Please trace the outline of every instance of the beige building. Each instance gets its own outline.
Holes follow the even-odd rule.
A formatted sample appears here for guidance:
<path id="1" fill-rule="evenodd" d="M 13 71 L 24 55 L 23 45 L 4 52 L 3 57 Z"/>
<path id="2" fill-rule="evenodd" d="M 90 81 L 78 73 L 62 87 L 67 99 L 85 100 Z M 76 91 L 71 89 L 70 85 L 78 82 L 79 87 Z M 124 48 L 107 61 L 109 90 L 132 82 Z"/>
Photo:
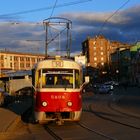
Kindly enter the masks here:
<path id="1" fill-rule="evenodd" d="M 4 51 L 0 51 L 0 71 L 5 70 L 29 70 L 33 68 L 34 64 L 41 60 L 43 60 L 45 57 L 45 55 L 39 54 L 34 54 L 22 53 L 12 52 Z"/>

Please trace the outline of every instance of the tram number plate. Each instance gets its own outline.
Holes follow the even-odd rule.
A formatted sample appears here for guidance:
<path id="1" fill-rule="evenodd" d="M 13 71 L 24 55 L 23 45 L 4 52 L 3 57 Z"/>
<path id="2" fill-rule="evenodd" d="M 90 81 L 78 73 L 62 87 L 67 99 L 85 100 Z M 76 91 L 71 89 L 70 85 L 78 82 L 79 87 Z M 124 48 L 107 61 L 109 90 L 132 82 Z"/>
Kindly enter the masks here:
<path id="1" fill-rule="evenodd" d="M 52 61 L 52 66 L 55 67 L 63 67 L 63 61 L 59 61 L 61 60 L 57 61 Z"/>

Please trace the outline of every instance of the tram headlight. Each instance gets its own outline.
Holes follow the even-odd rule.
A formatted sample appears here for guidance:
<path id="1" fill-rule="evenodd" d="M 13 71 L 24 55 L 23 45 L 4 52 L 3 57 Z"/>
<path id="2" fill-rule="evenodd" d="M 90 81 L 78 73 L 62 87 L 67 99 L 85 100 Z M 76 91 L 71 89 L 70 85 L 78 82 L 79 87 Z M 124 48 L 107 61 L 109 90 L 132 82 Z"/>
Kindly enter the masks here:
<path id="1" fill-rule="evenodd" d="M 43 101 L 42 104 L 42 106 L 46 107 L 48 105 L 46 101 Z"/>
<path id="2" fill-rule="evenodd" d="M 67 104 L 70 108 L 72 105 L 73 105 L 71 101 L 68 101 Z"/>

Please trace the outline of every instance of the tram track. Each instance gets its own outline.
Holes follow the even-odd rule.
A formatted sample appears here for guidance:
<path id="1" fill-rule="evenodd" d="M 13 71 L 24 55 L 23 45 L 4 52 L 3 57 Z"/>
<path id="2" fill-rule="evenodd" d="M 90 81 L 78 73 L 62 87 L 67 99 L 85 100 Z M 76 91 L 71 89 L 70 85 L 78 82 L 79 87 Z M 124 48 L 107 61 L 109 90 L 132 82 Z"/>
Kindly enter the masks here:
<path id="1" fill-rule="evenodd" d="M 85 102 L 83 108 L 83 114 L 86 114 L 83 116 L 89 116 L 87 119 L 83 118 L 81 123 L 87 127 L 88 127 L 94 130 L 94 129 L 98 132 L 106 136 L 108 136 L 112 138 L 113 139 L 123 140 L 124 139 L 139 139 L 139 134 L 140 130 L 139 119 L 135 118 L 135 117 L 133 118 L 132 116 L 130 117 L 125 114 L 121 114 L 118 112 L 116 112 L 110 108 L 109 107 L 107 102 L 94 101 L 91 102 Z M 117 108 L 116 105 L 115 107 Z M 134 119 L 134 124 L 133 122 Z M 130 125 L 129 123 L 130 120 Z M 90 121 L 87 121 L 88 120 Z M 120 134 L 122 135 L 119 135 Z"/>
<path id="2" fill-rule="evenodd" d="M 103 133 L 92 128 L 92 129 L 87 126 L 86 125 L 82 123 L 78 123 L 81 127 L 95 133 L 98 135 L 99 135 L 109 140 L 117 140 L 117 139 Z"/>
<path id="3" fill-rule="evenodd" d="M 120 113 L 118 114 L 108 111 L 108 112 L 99 111 L 98 109 L 98 111 L 94 111 L 92 107 L 92 104 L 87 105 L 89 106 L 86 105 L 86 110 L 84 111 L 92 113 L 96 116 L 100 118 L 111 122 L 125 126 L 131 128 L 135 129 L 140 130 L 140 126 L 137 126 L 129 123 L 129 124 L 125 122 L 117 120 L 118 119 L 113 119 L 112 115 L 113 116 L 118 116 L 118 118 L 124 117 L 124 116 L 119 116 L 121 115 L 119 114 L 125 115 L 126 118 L 127 116 L 127 120 L 130 118 L 128 117 L 132 117 L 138 119 L 140 119 L 135 116 L 129 115 L 131 114 L 124 113 L 118 110 L 116 111 L 116 110 L 111 107 L 110 108 L 110 104 L 111 103 L 107 102 L 107 107 L 113 111 L 115 111 L 118 113 Z M 105 105 L 104 106 L 105 108 Z M 111 117 L 108 117 L 109 116 Z"/>
<path id="4" fill-rule="evenodd" d="M 108 117 L 103 117 L 105 116 L 101 115 L 97 112 L 95 112 L 93 111 L 94 114 L 99 117 L 105 120 L 113 122 L 118 124 L 132 128 L 140 130 L 140 127 L 139 127 L 132 125 L 128 124 L 115 120 Z"/>
<path id="5" fill-rule="evenodd" d="M 77 134 L 73 131 L 80 131 L 84 136 L 84 133 L 86 137 L 85 139 L 90 139 L 94 138 L 104 140 L 117 140 L 117 139 L 113 137 L 108 135 L 89 127 L 82 122 L 72 123 L 71 122 L 67 125 L 60 126 L 54 125 L 46 125 L 44 126 L 47 132 L 56 140 L 70 139 L 74 140 L 79 139 L 83 139 L 85 138 L 81 138 L 81 135 L 77 136 Z M 62 129 L 64 134 L 65 133 L 66 134 L 67 133 L 67 135 L 71 135 L 69 134 L 68 133 L 71 133 L 72 134 L 70 138 L 69 136 L 69 138 L 62 134 Z M 71 127 L 76 128 L 73 130 L 71 128 Z M 88 132 L 89 134 L 90 135 L 86 135 Z M 64 129 L 61 128 L 63 127 Z M 59 133 L 58 131 L 59 129 Z"/>
<path id="6" fill-rule="evenodd" d="M 114 111 L 123 115 L 127 115 L 126 116 L 140 120 L 140 115 L 138 116 L 137 114 L 131 113 L 127 111 L 126 112 L 124 108 L 123 111 L 121 108 L 123 107 L 121 107 L 117 104 L 115 105 L 116 107 L 115 106 L 114 108 L 114 103 L 110 102 L 108 102 L 108 107 Z M 119 106 L 119 110 L 118 108 Z"/>
<path id="7" fill-rule="evenodd" d="M 63 140 L 60 136 L 56 134 L 53 130 L 48 127 L 50 126 L 44 125 L 45 130 L 56 140 Z"/>

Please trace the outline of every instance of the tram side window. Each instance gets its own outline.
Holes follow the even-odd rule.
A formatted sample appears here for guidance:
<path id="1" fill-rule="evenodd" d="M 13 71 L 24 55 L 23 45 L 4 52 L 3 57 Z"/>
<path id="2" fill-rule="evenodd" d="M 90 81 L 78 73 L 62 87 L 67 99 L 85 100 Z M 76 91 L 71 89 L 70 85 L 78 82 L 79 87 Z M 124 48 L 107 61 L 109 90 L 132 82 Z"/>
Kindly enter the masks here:
<path id="1" fill-rule="evenodd" d="M 42 87 L 45 87 L 46 85 L 46 75 L 44 74 L 42 74 Z"/>
<path id="2" fill-rule="evenodd" d="M 79 71 L 77 69 L 75 72 L 75 88 L 79 88 L 80 86 L 80 82 Z"/>
<path id="3" fill-rule="evenodd" d="M 35 83 L 36 81 L 36 86 L 39 88 L 41 85 L 41 70 L 40 70 L 38 71 L 37 71 L 35 75 L 36 76 L 36 80 Z"/>

